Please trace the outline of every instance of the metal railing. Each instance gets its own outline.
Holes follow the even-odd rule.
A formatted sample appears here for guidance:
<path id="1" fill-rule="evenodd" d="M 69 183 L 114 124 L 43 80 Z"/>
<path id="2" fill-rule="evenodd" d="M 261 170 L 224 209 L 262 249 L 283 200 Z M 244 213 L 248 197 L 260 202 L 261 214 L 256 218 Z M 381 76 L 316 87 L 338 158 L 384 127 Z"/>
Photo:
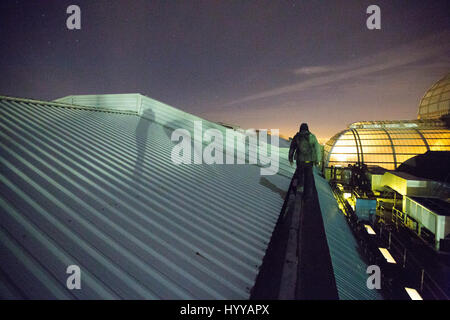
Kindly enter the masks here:
<path id="1" fill-rule="evenodd" d="M 418 252 L 418 248 L 416 246 L 414 251 L 404 243 L 408 241 L 402 237 L 397 230 L 394 230 L 390 227 L 385 227 L 383 233 L 383 226 L 382 224 L 378 226 L 379 241 L 385 244 L 390 251 L 392 256 L 397 260 L 402 269 L 408 276 L 410 283 L 421 293 L 424 298 L 439 300 L 449 300 L 450 298 L 446 292 L 441 287 L 427 269 L 430 267 L 425 266 L 423 262 L 416 258 L 414 252 Z M 404 232 L 407 230 L 400 230 Z"/>
<path id="2" fill-rule="evenodd" d="M 424 299 L 437 300 L 449 300 L 450 298 L 448 294 L 439 284 L 435 277 L 430 270 L 431 267 L 415 256 L 426 252 L 429 256 L 435 254 L 429 247 L 417 248 L 414 244 L 408 243 L 408 230 L 405 224 L 414 222 L 400 210 L 393 206 L 392 209 L 385 209 L 382 205 L 377 208 L 377 214 L 378 220 L 372 225 L 377 234 L 373 237 L 369 237 L 362 223 L 357 218 L 351 207 L 344 198 L 341 191 L 336 186 L 335 182 L 332 189 L 337 201 L 347 217 L 348 222 L 356 238 L 369 263 L 380 264 L 384 263 L 385 271 L 381 272 L 389 275 L 384 277 L 384 293 L 389 298 L 397 299 L 399 293 L 403 292 L 405 287 L 409 287 L 417 289 Z M 393 266 L 386 264 L 378 249 L 379 247 L 383 247 L 387 248 L 397 263 Z M 392 224 L 385 224 L 388 222 L 384 213 L 388 210 L 392 212 L 391 220 Z"/>

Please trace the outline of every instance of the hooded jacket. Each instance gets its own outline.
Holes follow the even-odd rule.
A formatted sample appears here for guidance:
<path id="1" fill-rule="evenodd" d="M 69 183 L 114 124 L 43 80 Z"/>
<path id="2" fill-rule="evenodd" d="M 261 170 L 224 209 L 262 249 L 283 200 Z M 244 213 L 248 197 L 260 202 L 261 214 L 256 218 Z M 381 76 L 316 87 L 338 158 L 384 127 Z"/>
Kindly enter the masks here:
<path id="1" fill-rule="evenodd" d="M 293 138 L 291 142 L 289 153 L 289 161 L 292 162 L 295 157 L 297 163 L 302 162 L 313 162 L 317 163 L 321 161 L 321 149 L 319 144 L 315 135 L 307 131 L 299 131 Z M 307 150 L 302 152 L 299 148 L 301 140 L 305 141 L 308 145 L 306 149 Z"/>

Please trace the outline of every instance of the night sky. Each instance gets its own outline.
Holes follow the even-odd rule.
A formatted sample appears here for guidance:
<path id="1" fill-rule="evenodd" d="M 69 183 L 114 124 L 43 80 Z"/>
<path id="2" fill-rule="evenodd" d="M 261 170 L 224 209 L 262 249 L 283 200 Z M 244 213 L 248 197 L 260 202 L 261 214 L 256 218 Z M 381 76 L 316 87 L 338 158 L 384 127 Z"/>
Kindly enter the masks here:
<path id="1" fill-rule="evenodd" d="M 0 95 L 50 100 L 73 94 L 140 93 L 208 119 L 236 124 L 246 128 L 279 128 L 282 134 L 289 136 L 296 132 L 301 122 L 308 122 L 311 130 L 323 141 L 355 121 L 366 120 L 411 119 L 416 117 L 419 100 L 429 86 L 450 71 L 450 4 L 449 0 L 415 1 L 372 0 L 312 1 L 174 1 L 115 1 L 43 0 L 16 1 L 2 0 L 0 6 L 0 32 L 2 43 L 0 54 Z M 68 30 L 66 26 L 66 7 L 76 3 L 81 9 L 81 30 Z M 368 30 L 366 26 L 366 7 L 376 3 L 381 9 L 381 30 Z"/>

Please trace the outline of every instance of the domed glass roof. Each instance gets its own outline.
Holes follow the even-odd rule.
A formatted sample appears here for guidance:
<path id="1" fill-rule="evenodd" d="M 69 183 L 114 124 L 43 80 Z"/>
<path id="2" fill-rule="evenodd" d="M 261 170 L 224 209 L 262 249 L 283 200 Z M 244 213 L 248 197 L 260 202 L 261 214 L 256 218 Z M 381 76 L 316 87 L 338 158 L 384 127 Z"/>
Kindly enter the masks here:
<path id="1" fill-rule="evenodd" d="M 419 105 L 418 118 L 421 119 L 436 119 L 444 115 L 450 114 L 450 73 L 444 77 L 433 85 L 425 94 L 422 99 Z"/>
<path id="2" fill-rule="evenodd" d="M 367 164 L 369 166 L 379 166 L 389 170 L 395 169 L 403 162 L 417 155 L 430 151 L 450 151 L 450 129 L 446 120 L 438 118 L 450 114 L 450 72 L 430 88 L 425 94 L 420 103 L 418 116 L 419 120 L 402 120 L 370 121 L 356 122 L 350 125 L 348 129 L 337 134 L 328 141 L 324 148 L 324 167 L 337 166 L 345 167 L 358 162 Z"/>
<path id="3" fill-rule="evenodd" d="M 450 151 L 450 130 L 442 127 L 427 127 L 419 126 L 407 128 L 397 127 L 383 124 L 383 125 L 369 127 L 368 125 L 364 126 L 354 126 L 337 134 L 327 142 L 324 148 L 324 163 L 325 167 L 336 166 L 344 167 L 359 162 L 367 164 L 369 166 L 379 166 L 389 170 L 395 169 L 403 162 L 412 157 L 430 151 Z"/>

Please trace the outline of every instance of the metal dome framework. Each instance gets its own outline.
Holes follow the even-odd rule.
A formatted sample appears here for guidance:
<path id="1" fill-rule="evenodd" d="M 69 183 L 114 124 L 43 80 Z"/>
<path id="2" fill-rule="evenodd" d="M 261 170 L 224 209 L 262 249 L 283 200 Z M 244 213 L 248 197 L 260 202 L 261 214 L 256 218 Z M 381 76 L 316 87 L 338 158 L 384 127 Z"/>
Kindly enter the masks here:
<path id="1" fill-rule="evenodd" d="M 389 170 L 395 169 L 402 163 L 412 157 L 430 151 L 450 151 L 450 130 L 447 118 L 450 114 L 450 72 L 434 84 L 425 94 L 421 100 L 418 112 L 418 120 L 388 121 L 371 121 L 357 122 L 350 125 L 348 129 L 340 132 L 334 136 L 324 145 L 324 167 L 339 166 L 344 167 L 356 163 L 363 163 L 369 166 L 379 166 Z"/>
<path id="2" fill-rule="evenodd" d="M 425 94 L 421 100 L 419 106 L 418 115 L 418 119 L 436 119 L 446 115 L 450 114 L 450 73 L 444 77 L 433 85 Z"/>
<path id="3" fill-rule="evenodd" d="M 324 167 L 337 166 L 345 167 L 349 164 L 360 163 L 364 163 L 369 166 L 379 166 L 389 170 L 395 169 L 403 162 L 412 157 L 430 151 L 450 151 L 450 130 L 442 127 L 430 127 L 410 126 L 410 128 L 381 125 L 378 124 L 377 127 L 373 127 L 353 125 L 347 129 L 337 134 L 328 141 L 324 148 Z"/>

